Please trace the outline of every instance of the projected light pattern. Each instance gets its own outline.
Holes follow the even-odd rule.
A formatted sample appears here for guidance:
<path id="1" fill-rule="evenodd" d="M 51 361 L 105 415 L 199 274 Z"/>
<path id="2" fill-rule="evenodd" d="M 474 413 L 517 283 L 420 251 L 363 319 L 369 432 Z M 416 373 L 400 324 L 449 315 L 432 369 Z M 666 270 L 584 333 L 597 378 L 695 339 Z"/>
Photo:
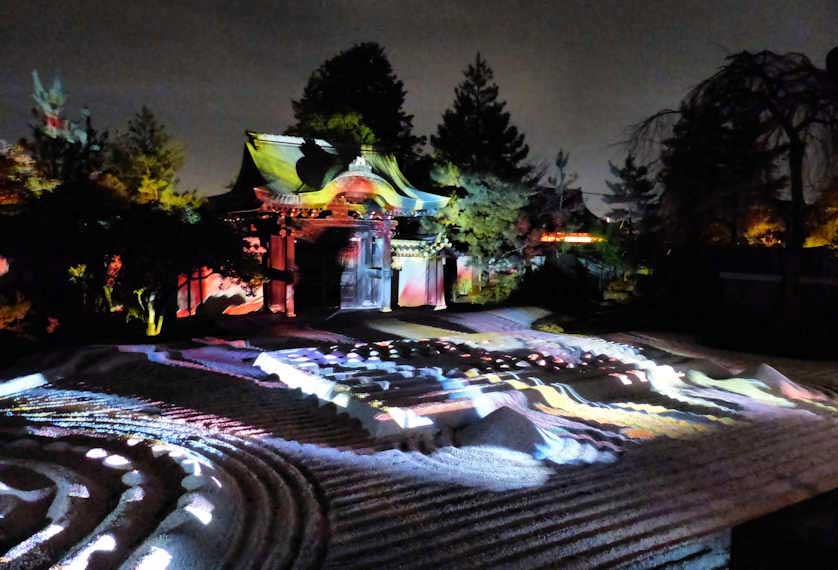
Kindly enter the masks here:
<path id="1" fill-rule="evenodd" d="M 393 260 L 400 266 L 399 280 L 398 305 L 404 307 L 416 307 L 429 304 L 429 288 L 428 277 L 429 263 L 436 263 L 436 260 L 430 260 L 420 257 L 398 257 Z M 436 286 L 435 280 L 430 286 Z"/>
<path id="2" fill-rule="evenodd" d="M 362 422 L 367 431 L 378 437 L 417 431 L 433 432 L 448 429 L 476 431 L 468 426 L 487 420 L 496 410 L 511 410 L 525 419 L 534 431 L 534 441 L 524 444 L 537 457 L 560 463 L 611 461 L 629 445 L 656 438 L 688 439 L 753 420 L 775 416 L 813 415 L 812 407 L 837 411 L 825 396 L 802 388 L 782 377 L 716 380 L 693 370 L 685 376 L 645 358 L 635 348 L 595 339 L 519 331 L 507 334 L 463 334 L 442 339 L 400 340 L 332 346 L 327 349 L 309 347 L 261 353 L 254 363 L 266 373 L 276 374 L 287 385 L 331 403 Z"/>
<path id="3" fill-rule="evenodd" d="M 538 456 L 558 462 L 612 461 L 619 450 L 618 442 L 656 424 L 677 424 L 678 419 L 668 420 L 648 415 L 647 409 L 603 409 L 592 405 L 564 382 L 586 381 L 580 389 L 604 398 L 610 393 L 628 395 L 649 391 L 644 371 L 605 353 L 596 354 L 570 344 L 552 346 L 550 352 L 508 352 L 494 351 L 491 340 L 483 337 L 469 341 L 427 340 L 419 341 L 403 340 L 345 346 L 334 345 L 326 354 L 315 348 L 293 349 L 262 354 L 254 363 L 265 371 L 278 374 L 284 383 L 333 403 L 361 421 L 370 433 L 380 436 L 392 435 L 403 430 L 453 428 L 462 428 L 505 406 L 523 414 L 539 430 L 542 441 L 536 445 Z M 627 434 L 607 429 L 616 425 L 628 426 Z M 557 416 L 576 416 L 575 420 L 551 417 L 551 411 Z M 432 362 L 434 366 L 421 366 L 421 360 Z"/>
<path id="4" fill-rule="evenodd" d="M 194 315 L 200 306 L 210 314 L 241 315 L 257 311 L 263 307 L 263 292 L 261 286 L 250 286 L 233 278 L 223 276 L 207 268 L 195 272 L 188 278 L 183 274 L 178 277 L 178 293 L 177 297 L 178 307 L 177 317 L 181 318 Z"/>
<path id="5" fill-rule="evenodd" d="M 0 529 L 4 520 L 11 521 L 13 532 L 0 535 L 0 566 L 12 568 L 54 567 L 80 570 L 95 567 L 145 569 L 217 567 L 236 568 L 291 566 L 294 561 L 307 568 L 320 549 L 317 535 L 308 537 L 302 529 L 323 524 L 319 504 L 302 475 L 269 447 L 202 427 L 201 422 L 185 422 L 142 413 L 142 402 L 84 392 L 38 388 L 18 397 L 9 408 L 0 406 L 0 415 L 13 415 L 28 422 L 26 429 L 0 431 Z M 203 415 L 203 419 L 222 427 L 228 421 Z"/>
<path id="6" fill-rule="evenodd" d="M 101 447 L 90 447 L 91 443 L 101 444 L 101 439 L 93 440 L 61 429 L 31 427 L 24 431 L 6 430 L 0 438 L 0 450 L 4 459 L 0 463 L 0 479 L 14 483 L 0 483 L 0 498 L 5 506 L 3 519 L 11 519 L 13 532 L 3 535 L 3 551 L 0 561 L 14 568 L 45 567 L 54 561 L 62 568 L 86 569 L 94 554 L 101 563 L 108 559 L 107 553 L 119 554 L 118 535 L 133 541 L 133 529 L 119 522 L 164 509 L 167 492 L 160 493 L 158 476 L 146 471 L 150 466 L 135 449 L 134 455 L 145 471 L 125 474 L 127 458 L 110 453 Z M 38 488 L 23 495 L 14 489 L 15 483 Z M 82 541 L 84 534 L 98 521 L 95 532 Z M 118 458 L 119 469 L 102 468 Z M 108 444 L 118 446 L 122 443 L 117 440 Z M 156 492 L 149 497 L 146 490 Z M 108 512 L 108 503 L 115 506 Z M 41 412 L 41 422 L 47 418 Z"/>
<path id="7" fill-rule="evenodd" d="M 245 145 L 247 157 L 259 171 L 271 195 L 270 200 L 280 205 L 289 205 L 316 209 L 327 208 L 338 195 L 345 195 L 352 201 L 374 201 L 390 210 L 411 214 L 421 210 L 435 210 L 447 203 L 448 197 L 425 192 L 412 187 L 401 172 L 394 158 L 379 153 L 370 148 L 363 148 L 360 156 L 353 162 L 348 171 L 335 175 L 338 170 L 337 150 L 323 140 L 313 140 L 322 156 L 330 157 L 333 164 L 319 175 L 316 183 L 307 177 L 309 184 L 300 178 L 300 168 L 304 169 L 306 140 L 300 138 L 248 132 L 249 139 Z"/>
<path id="8" fill-rule="evenodd" d="M 527 315 L 507 315 L 505 332 L 469 334 L 389 319 L 375 321 L 393 334 L 444 336 L 363 343 L 309 329 L 295 340 L 312 346 L 265 353 L 246 340 L 196 339 L 195 346 L 133 345 L 89 348 L 55 369 L 0 385 L 0 567 L 171 569 L 181 568 L 376 567 L 555 566 L 554 561 L 597 560 L 611 566 L 765 513 L 838 485 L 836 401 L 826 394 L 798 385 L 766 366 L 723 379 L 685 368 L 685 373 L 653 361 L 636 348 L 599 339 L 513 329 Z M 470 329 L 489 314 L 469 313 Z M 292 387 L 335 404 L 325 407 Z"/>

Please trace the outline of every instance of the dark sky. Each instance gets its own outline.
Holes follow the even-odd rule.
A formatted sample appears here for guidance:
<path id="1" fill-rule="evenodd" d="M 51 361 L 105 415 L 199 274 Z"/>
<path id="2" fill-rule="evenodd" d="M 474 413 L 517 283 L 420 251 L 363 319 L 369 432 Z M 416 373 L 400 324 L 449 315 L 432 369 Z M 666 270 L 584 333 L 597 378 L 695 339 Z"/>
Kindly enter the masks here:
<path id="1" fill-rule="evenodd" d="M 571 162 L 586 192 L 603 192 L 608 160 L 621 159 L 623 150 L 613 145 L 624 137 L 624 127 L 663 107 L 676 104 L 688 88 L 714 71 L 726 54 L 743 49 L 805 52 L 821 67 L 826 52 L 838 43 L 838 0 L 673 1 L 638 2 L 365 0 L 276 2 L 260 1 L 70 1 L 0 0 L 0 138 L 11 142 L 27 133 L 32 69 L 37 68 L 46 80 L 58 71 L 69 94 L 68 113 L 73 118 L 82 104 L 90 105 L 97 127 L 117 130 L 143 103 L 151 107 L 187 147 L 188 161 L 181 175 L 184 188 L 197 187 L 206 194 L 218 193 L 237 173 L 245 128 L 278 133 L 291 121 L 290 99 L 298 97 L 309 75 L 323 60 L 354 43 L 370 40 L 382 43 L 408 92 L 407 105 L 418 134 L 430 134 L 453 97 L 453 88 L 478 49 L 488 58 L 514 121 L 527 135 L 533 161 L 551 158 L 559 146 L 571 152 Z M 590 206 L 602 212 L 598 198 L 588 195 Z"/>

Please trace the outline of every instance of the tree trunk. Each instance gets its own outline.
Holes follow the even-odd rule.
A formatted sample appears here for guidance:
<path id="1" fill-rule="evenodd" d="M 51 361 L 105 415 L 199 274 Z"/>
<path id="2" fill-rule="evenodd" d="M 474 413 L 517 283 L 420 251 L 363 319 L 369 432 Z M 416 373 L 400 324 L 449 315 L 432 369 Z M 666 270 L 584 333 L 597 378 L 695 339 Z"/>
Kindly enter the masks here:
<path id="1" fill-rule="evenodd" d="M 802 249 L 804 240 L 803 231 L 803 211 L 804 203 L 803 176 L 803 159 L 805 152 L 805 144 L 798 142 L 792 142 L 789 152 L 789 162 L 791 189 L 791 209 L 789 229 L 789 242 L 787 246 L 790 250 L 798 252 Z"/>
<path id="2" fill-rule="evenodd" d="M 791 189 L 791 208 L 785 253 L 784 300 L 784 318 L 787 326 L 802 323 L 802 311 L 800 293 L 801 263 L 802 248 L 804 240 L 803 229 L 803 209 L 804 203 L 803 180 L 803 159 L 805 152 L 805 145 L 799 141 L 791 141 L 789 153 L 789 165 Z"/>

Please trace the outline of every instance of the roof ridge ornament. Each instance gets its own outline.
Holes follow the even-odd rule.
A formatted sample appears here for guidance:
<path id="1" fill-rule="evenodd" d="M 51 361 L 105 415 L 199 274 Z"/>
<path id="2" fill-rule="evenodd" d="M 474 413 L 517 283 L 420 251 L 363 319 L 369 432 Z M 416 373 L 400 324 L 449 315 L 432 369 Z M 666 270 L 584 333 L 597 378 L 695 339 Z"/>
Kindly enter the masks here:
<path id="1" fill-rule="evenodd" d="M 368 161 L 361 155 L 359 155 L 349 164 L 348 171 L 353 172 L 372 172 L 372 168 Z"/>

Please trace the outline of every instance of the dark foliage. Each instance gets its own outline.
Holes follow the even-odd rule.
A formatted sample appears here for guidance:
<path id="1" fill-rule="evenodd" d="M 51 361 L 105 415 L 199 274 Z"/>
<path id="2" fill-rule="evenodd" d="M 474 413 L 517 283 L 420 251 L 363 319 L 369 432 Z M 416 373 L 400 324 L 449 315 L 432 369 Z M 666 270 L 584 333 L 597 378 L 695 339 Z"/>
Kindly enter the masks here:
<path id="1" fill-rule="evenodd" d="M 762 150 L 781 153 L 788 161 L 791 206 L 788 211 L 786 246 L 799 252 L 803 244 L 804 169 L 815 172 L 813 159 L 827 147 L 838 124 L 838 79 L 832 73 L 816 68 L 805 55 L 797 53 L 777 54 L 769 51 L 753 52 L 744 51 L 729 56 L 720 70 L 688 92 L 680 110 L 664 110 L 645 120 L 633 129 L 632 141 L 635 149 L 657 139 L 670 123 L 684 117 L 696 128 L 710 128 L 714 125 L 739 129 L 744 124 L 756 134 Z M 706 117 L 717 118 L 707 124 L 702 123 Z"/>
<path id="2" fill-rule="evenodd" d="M 550 231 L 559 230 L 565 231 L 590 230 L 591 215 L 585 206 L 580 187 L 576 185 L 579 176 L 569 168 L 570 154 L 559 149 L 554 163 L 555 171 L 553 175 L 547 175 L 547 168 L 540 172 L 536 172 L 533 178 L 542 182 L 535 184 L 525 209 L 527 217 L 533 229 Z"/>
<path id="3" fill-rule="evenodd" d="M 662 184 L 661 213 L 665 221 L 662 229 L 667 243 L 671 245 L 681 245 L 687 242 L 721 244 L 744 243 L 748 212 L 758 207 L 770 208 L 777 200 L 777 193 L 784 184 L 784 180 L 776 175 L 779 150 L 768 147 L 764 140 L 764 127 L 757 118 L 742 113 L 731 118 L 714 105 L 685 105 L 670 137 L 663 142 L 659 178 Z"/>
<path id="4" fill-rule="evenodd" d="M 609 168 L 612 176 L 615 180 L 605 182 L 612 194 L 603 198 L 605 203 L 617 206 L 607 214 L 610 218 L 620 221 L 627 221 L 639 227 L 651 218 L 654 212 L 655 192 L 655 181 L 649 176 L 648 169 L 644 166 L 635 165 L 635 156 L 629 154 L 621 167 L 609 162 Z"/>
<path id="5" fill-rule="evenodd" d="M 524 140 L 524 135 L 514 126 L 510 124 L 510 114 L 505 110 L 506 102 L 498 99 L 498 86 L 494 83 L 492 71 L 485 59 L 478 53 L 474 63 L 469 65 L 465 71 L 465 79 L 456 87 L 453 107 L 445 111 L 442 122 L 438 127 L 436 135 L 431 137 L 431 142 L 439 159 L 451 162 L 466 171 L 489 173 L 505 180 L 518 180 L 530 170 L 521 163 L 526 159 L 529 150 Z"/>
<path id="6" fill-rule="evenodd" d="M 202 207 L 197 212 L 197 219 L 187 223 L 179 212 L 166 211 L 153 204 L 140 204 L 115 194 L 105 187 L 89 181 L 65 184 L 35 201 L 16 215 L 5 218 L 0 226 L 0 240 L 14 270 L 16 284 L 32 303 L 34 320 L 42 322 L 49 317 L 58 318 L 65 331 L 93 328 L 108 318 L 124 320 L 134 306 L 140 290 L 147 300 L 149 294 L 154 293 L 158 313 L 171 314 L 174 308 L 177 275 L 202 266 L 210 266 L 226 274 L 251 275 L 254 271 L 242 250 L 242 238 L 227 224 Z M 112 262 L 119 258 L 120 269 L 114 273 Z M 123 309 L 113 312 L 121 304 Z"/>
<path id="7" fill-rule="evenodd" d="M 23 146 L 33 155 L 46 177 L 64 182 L 75 183 L 86 179 L 101 169 L 105 161 L 104 149 L 108 143 L 108 132 L 98 132 L 93 126 L 92 119 L 89 114 L 84 114 L 84 126 L 79 130 L 84 133 L 82 140 L 69 140 L 60 136 L 54 137 L 49 136 L 40 129 L 33 128 L 31 140 L 22 142 Z"/>
<path id="8" fill-rule="evenodd" d="M 403 111 L 406 93 L 403 83 L 395 74 L 382 46 L 373 42 L 364 42 L 356 45 L 327 60 L 311 75 L 301 98 L 292 102 L 296 123 L 287 129 L 286 134 L 307 137 L 335 138 L 335 131 L 339 126 L 341 132 L 360 133 L 354 142 L 366 142 L 364 133 L 371 131 L 377 146 L 383 151 L 393 153 L 402 164 L 410 163 L 418 152 L 418 147 L 423 143 L 423 139 L 413 134 L 412 116 Z M 347 131 L 346 125 L 355 126 Z"/>
<path id="9" fill-rule="evenodd" d="M 583 315 L 594 310 L 599 299 L 599 293 L 596 280 L 579 261 L 576 255 L 563 254 L 539 268 L 526 271 L 517 289 L 509 299 L 512 304 L 537 304 L 560 314 L 575 316 Z"/>

